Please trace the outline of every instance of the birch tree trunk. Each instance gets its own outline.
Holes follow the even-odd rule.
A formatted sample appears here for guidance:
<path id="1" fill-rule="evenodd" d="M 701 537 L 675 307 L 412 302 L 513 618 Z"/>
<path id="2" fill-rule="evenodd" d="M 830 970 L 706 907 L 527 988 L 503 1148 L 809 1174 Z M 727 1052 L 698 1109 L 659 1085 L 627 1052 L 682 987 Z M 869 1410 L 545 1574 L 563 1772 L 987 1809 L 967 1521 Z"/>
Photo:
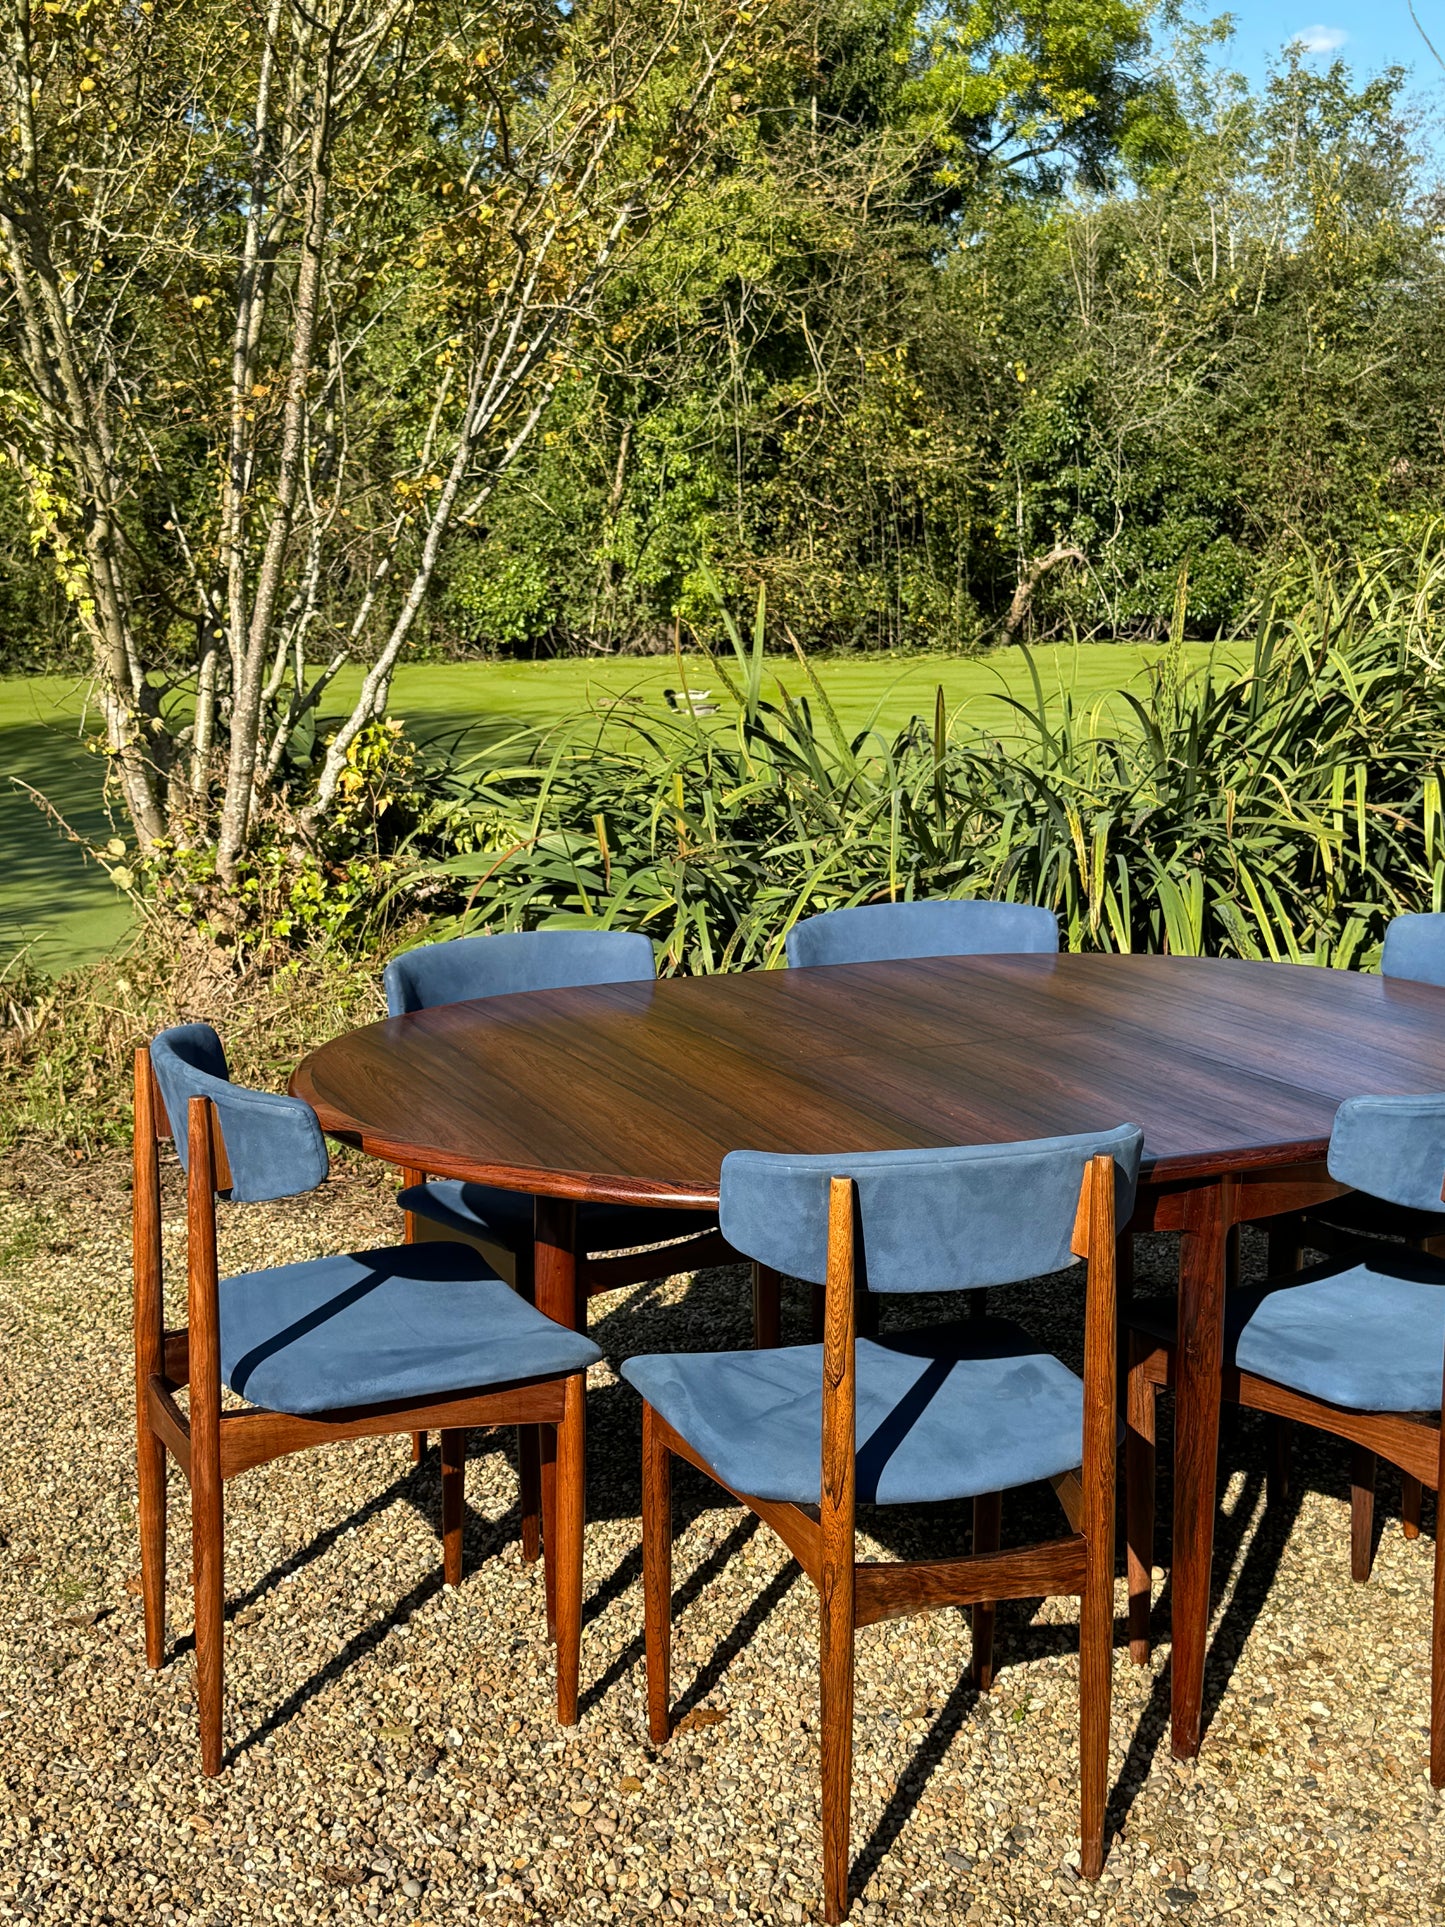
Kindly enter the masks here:
<path id="1" fill-rule="evenodd" d="M 567 346 L 635 242 L 675 195 L 706 138 L 722 73 L 736 112 L 740 79 L 787 55 L 782 0 L 763 0 L 745 16 L 706 0 L 645 0 L 630 9 L 483 6 L 450 0 L 159 0 L 149 9 L 35 11 L 28 0 L 0 0 L 5 49 L 0 95 L 12 131 L 13 163 L 0 182 L 0 437 L 26 481 L 33 515 L 88 641 L 110 765 L 143 855 L 182 845 L 211 853 L 222 884 L 234 887 L 264 818 L 319 835 L 358 735 L 385 712 L 396 664 L 415 635 L 449 538 L 476 517 L 541 422 L 567 367 Z M 359 693 L 314 768 L 299 751 L 343 667 L 364 665 Z"/>

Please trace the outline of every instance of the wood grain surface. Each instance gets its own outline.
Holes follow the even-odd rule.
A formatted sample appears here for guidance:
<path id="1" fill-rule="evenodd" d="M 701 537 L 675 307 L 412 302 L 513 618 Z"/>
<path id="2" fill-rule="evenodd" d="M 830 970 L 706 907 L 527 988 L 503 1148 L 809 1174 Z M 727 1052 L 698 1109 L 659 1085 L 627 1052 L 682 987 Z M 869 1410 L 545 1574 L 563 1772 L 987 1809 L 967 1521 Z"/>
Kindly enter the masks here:
<path id="1" fill-rule="evenodd" d="M 1002 1141 L 1137 1122 L 1145 1128 L 1145 1181 L 1193 1180 L 1322 1158 L 1335 1108 L 1350 1094 L 1445 1089 L 1445 990 L 1399 980 L 1309 967 L 1187 958 L 1058 955 L 936 959 L 738 974 L 513 995 L 437 1008 L 367 1026 L 322 1046 L 300 1064 L 290 1088 L 313 1104 L 327 1130 L 395 1163 L 565 1199 L 714 1205 L 722 1157 L 733 1148 L 814 1152 Z"/>

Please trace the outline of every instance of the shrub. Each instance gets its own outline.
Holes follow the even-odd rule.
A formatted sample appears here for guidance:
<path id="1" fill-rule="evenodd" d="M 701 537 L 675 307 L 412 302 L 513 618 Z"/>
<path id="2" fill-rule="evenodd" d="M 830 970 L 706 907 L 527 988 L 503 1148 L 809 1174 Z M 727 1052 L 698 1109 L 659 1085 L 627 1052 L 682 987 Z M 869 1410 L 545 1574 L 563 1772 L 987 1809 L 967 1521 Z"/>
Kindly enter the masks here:
<path id="1" fill-rule="evenodd" d="M 1069 948 L 1229 955 L 1348 965 L 1372 962 L 1393 913 L 1445 904 L 1440 772 L 1445 758 L 1445 696 L 1425 650 L 1440 572 L 1431 565 L 1408 590 L 1382 576 L 1314 583 L 1292 615 L 1266 609 L 1245 664 L 1225 650 L 1191 671 L 1177 645 L 1161 652 L 1140 688 L 1081 707 L 1067 695 L 1051 710 L 1036 675 L 1033 700 L 1013 702 L 1016 731 L 987 736 L 936 711 L 888 737 L 873 727 L 848 737 L 800 650 L 798 693 L 763 700 L 764 603 L 747 642 L 729 619 L 730 660 L 712 664 L 726 695 L 718 713 L 695 713 L 688 701 L 661 720 L 618 704 L 524 743 L 518 761 L 457 771 L 448 812 L 472 848 L 422 869 L 427 889 L 451 895 L 450 915 L 428 935 L 572 922 L 641 929 L 658 941 L 662 970 L 695 972 L 780 963 L 785 934 L 798 917 L 847 904 L 931 895 L 973 895 L 1042 902 L 1058 910 Z"/>

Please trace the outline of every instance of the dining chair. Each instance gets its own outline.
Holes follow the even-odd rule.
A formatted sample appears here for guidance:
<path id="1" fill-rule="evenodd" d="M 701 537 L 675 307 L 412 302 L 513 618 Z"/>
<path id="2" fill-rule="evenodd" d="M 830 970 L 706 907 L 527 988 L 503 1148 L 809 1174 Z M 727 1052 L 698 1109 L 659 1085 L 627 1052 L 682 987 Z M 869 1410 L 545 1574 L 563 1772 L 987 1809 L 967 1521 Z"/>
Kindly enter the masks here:
<path id="1" fill-rule="evenodd" d="M 955 956 L 1058 952 L 1058 920 L 1052 911 L 1034 904 L 964 899 L 922 899 L 909 901 L 858 905 L 823 913 L 798 921 L 788 932 L 784 943 L 790 968 Z"/>
<path id="2" fill-rule="evenodd" d="M 858 905 L 819 914 L 796 923 L 786 934 L 785 945 L 789 968 L 911 960 L 931 957 L 1058 952 L 1058 922 L 1055 913 L 1038 905 L 970 899 L 919 899 L 906 901 Z M 814 1289 L 811 1311 L 812 1336 L 816 1341 L 822 1334 L 821 1290 Z M 979 1316 L 986 1310 L 987 1294 L 980 1291 L 969 1303 L 970 1314 Z M 860 1309 L 870 1321 L 875 1309 L 866 1299 Z M 764 1294 L 771 1282 L 763 1278 Z"/>
<path id="3" fill-rule="evenodd" d="M 1356 1189 L 1270 1226 L 1270 1271 L 1299 1270 L 1307 1248 L 1338 1257 L 1350 1252 L 1362 1239 L 1393 1239 L 1445 1258 L 1445 1222 L 1433 1211 L 1408 1209 Z M 1381 976 L 1445 988 L 1445 912 L 1397 914 L 1387 926 L 1379 966 Z M 1368 1579 L 1373 1562 L 1377 1470 L 1368 1450 L 1358 1447 L 1352 1470 L 1352 1574 L 1359 1583 Z M 1419 1537 L 1423 1489 L 1412 1474 L 1401 1473 L 1402 1530 L 1409 1540 Z M 1281 1497 L 1288 1485 L 1288 1425 L 1275 1419 L 1271 1455 L 1274 1497 Z"/>
<path id="4" fill-rule="evenodd" d="M 384 968 L 383 985 L 389 1016 L 396 1017 L 447 1004 L 504 995 L 654 980 L 655 966 L 651 941 L 641 933 L 583 929 L 546 929 L 458 938 L 403 951 Z M 587 1299 L 602 1292 L 686 1270 L 738 1261 L 718 1231 L 714 1212 L 585 1203 L 579 1207 L 576 1326 L 585 1330 Z M 535 1200 L 530 1194 L 452 1179 L 438 1179 L 408 1168 L 398 1202 L 405 1214 L 406 1242 L 440 1238 L 474 1241 L 529 1302 L 534 1299 Z M 529 1564 L 539 1557 L 544 1471 L 541 1437 L 535 1427 L 523 1427 L 518 1433 L 522 1553 Z M 754 1276 L 755 1321 L 766 1340 L 769 1281 Z M 413 1437 L 413 1458 L 420 1460 L 426 1449 L 426 1435 Z"/>
<path id="5" fill-rule="evenodd" d="M 1330 1251 L 1337 1249 L 1341 1238 L 1392 1236 L 1423 1247 L 1445 1234 L 1445 1224 L 1435 1212 L 1405 1209 L 1357 1190 L 1309 1209 L 1296 1224 L 1305 1245 L 1322 1236 L 1327 1240 L 1314 1248 Z M 1388 924 L 1378 967 L 1382 977 L 1445 988 L 1445 912 L 1399 914 Z"/>
<path id="6" fill-rule="evenodd" d="M 651 981 L 655 975 L 652 942 L 641 934 L 606 930 L 558 929 L 464 937 L 404 951 L 387 965 L 382 979 L 389 1015 L 396 1017 L 441 1005 L 516 993 Z M 579 1208 L 578 1325 L 585 1325 L 585 1303 L 591 1295 L 682 1270 L 737 1260 L 717 1231 L 715 1212 L 586 1203 Z M 409 1171 L 398 1201 L 407 1215 L 409 1240 L 438 1234 L 475 1240 L 513 1270 L 513 1283 L 526 1297 L 533 1295 L 534 1201 L 532 1195 Z"/>
<path id="7" fill-rule="evenodd" d="M 556 1427 L 556 1498 L 545 1536 L 555 1607 L 558 1718 L 576 1724 L 580 1639 L 585 1459 L 585 1372 L 602 1355 L 594 1342 L 537 1312 L 465 1245 L 396 1246 L 287 1263 L 222 1278 L 217 1257 L 216 1197 L 241 1205 L 303 1194 L 325 1182 L 330 1162 L 316 1114 L 303 1101 L 233 1085 L 219 1036 L 204 1023 L 167 1029 L 136 1055 L 133 1214 L 134 1307 L 140 1543 L 147 1662 L 155 1670 L 165 1663 L 166 1453 L 175 1459 L 190 1484 L 197 1691 L 203 1772 L 214 1776 L 222 1767 L 224 1483 L 242 1472 L 314 1445 L 436 1426 L 441 1434 L 443 1572 L 451 1585 L 462 1579 L 464 1441 L 467 1428 L 519 1424 Z M 187 1179 L 187 1322 L 178 1330 L 164 1327 L 159 1143 L 171 1136 Z M 222 1409 L 223 1391 L 245 1404 Z"/>
<path id="8" fill-rule="evenodd" d="M 1237 1288 L 1226 1300 L 1224 1399 L 1340 1438 L 1367 1458 L 1372 1488 L 1377 1454 L 1438 1493 L 1445 1478 L 1445 1436 L 1440 1417 L 1445 1368 L 1445 1261 L 1401 1244 L 1376 1240 L 1306 1270 L 1269 1277 L 1262 1285 Z M 1445 1095 L 1357 1097 L 1338 1107 L 1327 1162 L 1331 1176 L 1369 1197 L 1433 1216 L 1445 1230 Z M 1173 1301 L 1136 1301 L 1124 1316 L 1128 1342 L 1126 1459 L 1130 1650 L 1139 1664 L 1148 1658 L 1154 1529 L 1155 1411 L 1158 1390 L 1172 1387 L 1176 1352 Z M 1430 1770 L 1434 1787 L 1445 1786 L 1445 1534 L 1437 1526 L 1433 1590 Z"/>
<path id="9" fill-rule="evenodd" d="M 995 1602 L 1070 1593 L 1081 1596 L 1081 1871 L 1091 1879 L 1101 1871 L 1108 1767 L 1117 1452 L 1115 1236 L 1132 1211 L 1143 1133 L 1129 1124 L 1110 1131 L 1006 1145 L 815 1156 L 733 1152 L 721 1165 L 721 1223 L 731 1243 L 769 1266 L 826 1288 L 823 1343 L 749 1352 L 651 1355 L 626 1360 L 621 1372 L 642 1396 L 644 1608 L 650 1738 L 660 1746 L 670 1735 L 671 1459 L 678 1456 L 704 1472 L 777 1532 L 819 1591 L 824 1907 L 830 1923 L 847 1915 L 855 1630 L 880 1620 L 968 1604 L 973 1608 L 972 1679 L 980 1692 L 992 1684 Z M 919 1293 L 1009 1285 L 1068 1267 L 1087 1258 L 1083 1379 L 1009 1320 L 974 1318 L 870 1341 L 855 1331 L 856 1293 Z M 855 1540 L 856 1505 L 894 1506 L 973 1499 L 971 1553 L 923 1562 L 859 1560 Z M 1031 1546 L 999 1550 L 1001 1492 L 1047 1480 L 1060 1497 L 1070 1531 Z"/>

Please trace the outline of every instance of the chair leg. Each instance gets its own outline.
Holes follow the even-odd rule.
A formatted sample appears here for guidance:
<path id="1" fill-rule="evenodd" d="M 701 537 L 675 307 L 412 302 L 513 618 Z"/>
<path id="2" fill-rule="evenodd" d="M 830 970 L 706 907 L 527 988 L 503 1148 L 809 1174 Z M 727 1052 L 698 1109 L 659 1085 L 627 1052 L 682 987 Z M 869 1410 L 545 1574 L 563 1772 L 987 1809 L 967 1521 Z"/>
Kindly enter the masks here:
<path id="1" fill-rule="evenodd" d="M 554 1575 L 557 1712 L 560 1725 L 575 1726 L 578 1720 L 585 1508 L 586 1436 L 586 1396 L 584 1375 L 576 1374 L 566 1380 L 564 1416 L 555 1433 L 554 1511 L 544 1543 L 547 1567 Z"/>
<path id="2" fill-rule="evenodd" d="M 996 1602 L 975 1602 L 971 1609 L 972 1625 L 972 1649 L 971 1676 L 974 1689 L 981 1694 L 990 1692 L 994 1678 L 993 1650 L 996 1613 Z M 997 1552 L 1000 1541 L 1002 1494 L 995 1492 L 976 1496 L 973 1503 L 973 1526 L 972 1553 Z"/>
<path id="3" fill-rule="evenodd" d="M 1445 1515 L 1445 1500 L 1437 1502 L 1433 1588 L 1430 1742 L 1430 1776 L 1432 1785 L 1437 1791 L 1445 1787 Z M 1445 1493 L 1445 1477 L 1441 1478 L 1441 1490 Z"/>
<path id="4" fill-rule="evenodd" d="M 1302 1270 L 1304 1254 L 1299 1220 L 1292 1216 L 1270 1221 L 1267 1233 L 1266 1269 L 1270 1277 L 1285 1275 Z"/>
<path id="5" fill-rule="evenodd" d="M 526 1563 L 535 1563 L 541 1551 L 541 1447 L 540 1428 L 534 1424 L 517 1427 L 522 1556 Z"/>
<path id="6" fill-rule="evenodd" d="M 548 1637 L 555 1641 L 557 1617 L 556 1592 L 556 1562 L 548 1554 L 548 1549 L 556 1544 L 557 1524 L 557 1427 L 550 1425 L 538 1427 L 540 1438 L 540 1472 L 544 1583 Z"/>
<path id="7" fill-rule="evenodd" d="M 1267 1417 L 1267 1446 L 1268 1456 L 1266 1486 L 1267 1507 L 1276 1508 L 1288 1501 L 1291 1483 L 1294 1435 L 1291 1420 L 1272 1414 Z"/>
<path id="8" fill-rule="evenodd" d="M 670 1737 L 670 1665 L 672 1530 L 671 1455 L 661 1436 L 659 1422 L 653 1408 L 645 1403 L 643 1417 L 642 1521 L 645 1649 L 647 1684 L 649 1736 L 653 1744 L 662 1745 Z"/>
<path id="9" fill-rule="evenodd" d="M 853 1583 L 828 1584 L 830 1576 L 825 1570 L 820 1595 L 820 1707 L 822 1770 L 822 1830 L 825 1920 L 833 1927 L 847 1917 L 849 1901 L 851 1778 L 853 1735 L 855 1641 L 855 1595 Z"/>
<path id="10" fill-rule="evenodd" d="M 464 1494 L 467 1433 L 464 1428 L 448 1428 L 440 1432 L 441 1490 L 441 1508 L 445 1582 L 451 1586 L 460 1585 L 463 1573 Z"/>
<path id="11" fill-rule="evenodd" d="M 138 1517 L 147 1666 L 158 1670 L 165 1662 L 165 1594 L 166 1578 L 167 1454 L 164 1445 L 145 1424 L 138 1439 Z"/>
<path id="12" fill-rule="evenodd" d="M 1373 1531 L 1377 1462 L 1375 1453 L 1361 1446 L 1352 1447 L 1351 1481 L 1351 1576 L 1358 1584 L 1369 1580 L 1373 1559 Z"/>
<path id="13" fill-rule="evenodd" d="M 1144 1374 L 1144 1341 L 1131 1335 L 1126 1394 L 1126 1524 L 1130 1658 L 1137 1665 L 1147 1664 L 1150 1653 L 1150 1630 L 1156 1488 L 1156 1390 Z"/>
<path id="14" fill-rule="evenodd" d="M 781 1345 L 781 1277 L 775 1270 L 755 1262 L 752 1267 L 754 1349 L 772 1349 Z"/>
<path id="15" fill-rule="evenodd" d="M 1080 1739 L 1081 1805 L 1081 1874 L 1092 1881 L 1103 1871 L 1104 1831 L 1108 1782 L 1113 1622 L 1113 1546 L 1087 1545 L 1084 1588 L 1080 1611 Z"/>
<path id="16" fill-rule="evenodd" d="M 415 1465 L 421 1463 L 427 1451 L 428 1435 L 425 1431 L 418 1431 L 411 1434 L 412 1446 L 412 1460 Z"/>
<path id="17" fill-rule="evenodd" d="M 223 1536 L 223 1492 L 217 1452 L 214 1465 L 202 1464 L 208 1454 L 192 1453 L 192 1540 L 196 1682 L 203 1774 L 215 1776 L 222 1770 L 223 1630 L 224 1581 Z"/>
<path id="18" fill-rule="evenodd" d="M 1423 1486 L 1421 1480 L 1405 1472 L 1402 1476 L 1402 1520 L 1404 1536 L 1410 1540 L 1418 1538 L 1421 1526 Z"/>

